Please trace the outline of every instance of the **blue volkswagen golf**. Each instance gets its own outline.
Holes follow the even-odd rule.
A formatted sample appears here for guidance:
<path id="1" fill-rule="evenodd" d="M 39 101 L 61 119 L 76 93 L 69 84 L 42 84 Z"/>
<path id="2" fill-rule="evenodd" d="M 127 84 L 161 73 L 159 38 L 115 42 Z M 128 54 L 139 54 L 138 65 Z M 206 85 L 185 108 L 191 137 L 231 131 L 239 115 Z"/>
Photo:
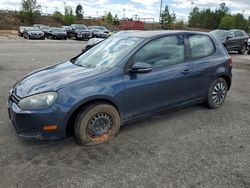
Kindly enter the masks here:
<path id="1" fill-rule="evenodd" d="M 118 132 L 121 125 L 128 122 L 149 117 L 154 113 L 204 102 L 208 107 L 213 109 L 221 106 L 224 101 L 231 86 L 232 71 L 232 60 L 222 44 L 207 33 L 183 31 L 137 31 L 126 33 L 109 38 L 71 60 L 36 71 L 26 76 L 14 85 L 9 94 L 8 107 L 10 118 L 18 135 L 24 137 L 31 137 L 41 139 L 54 139 L 65 138 L 68 134 L 73 133 L 78 143 L 84 145 L 93 145 L 105 142 L 113 138 Z"/>

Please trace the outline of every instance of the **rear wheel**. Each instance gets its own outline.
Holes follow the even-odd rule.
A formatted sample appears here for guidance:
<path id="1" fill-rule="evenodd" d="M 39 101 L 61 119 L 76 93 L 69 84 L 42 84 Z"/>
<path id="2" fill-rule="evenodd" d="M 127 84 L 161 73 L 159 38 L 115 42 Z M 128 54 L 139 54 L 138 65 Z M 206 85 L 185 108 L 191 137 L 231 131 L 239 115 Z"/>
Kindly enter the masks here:
<path id="1" fill-rule="evenodd" d="M 118 132 L 120 127 L 120 116 L 116 108 L 109 104 L 105 103 L 95 103 L 90 105 L 85 108 L 77 115 L 76 120 L 74 127 L 74 132 L 77 142 L 81 145 L 95 145 L 108 141 L 114 137 Z"/>
<path id="2" fill-rule="evenodd" d="M 238 52 L 240 54 L 245 54 L 247 51 L 247 45 L 245 44 L 244 43 Z"/>
<path id="3" fill-rule="evenodd" d="M 212 109 L 214 109 L 220 107 L 223 103 L 227 95 L 228 88 L 227 83 L 224 78 L 218 78 L 212 83 L 208 91 L 206 102 L 207 106 Z"/>

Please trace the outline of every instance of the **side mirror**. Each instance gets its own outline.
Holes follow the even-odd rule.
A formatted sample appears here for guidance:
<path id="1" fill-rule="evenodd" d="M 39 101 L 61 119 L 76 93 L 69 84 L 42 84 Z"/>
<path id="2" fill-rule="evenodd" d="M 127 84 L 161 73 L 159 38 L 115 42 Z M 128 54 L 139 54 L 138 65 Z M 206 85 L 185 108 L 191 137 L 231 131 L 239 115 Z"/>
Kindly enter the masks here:
<path id="1" fill-rule="evenodd" d="M 139 63 L 135 63 L 129 70 L 129 72 L 136 73 L 148 73 L 152 71 L 152 66 L 149 64 L 142 62 L 137 62 Z"/>

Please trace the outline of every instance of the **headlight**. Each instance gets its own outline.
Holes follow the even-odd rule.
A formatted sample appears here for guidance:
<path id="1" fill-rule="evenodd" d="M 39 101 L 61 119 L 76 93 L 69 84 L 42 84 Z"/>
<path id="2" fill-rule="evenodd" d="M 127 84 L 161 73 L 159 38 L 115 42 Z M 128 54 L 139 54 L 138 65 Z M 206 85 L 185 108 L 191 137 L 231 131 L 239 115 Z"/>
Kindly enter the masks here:
<path id="1" fill-rule="evenodd" d="M 48 93 L 44 93 L 35 95 L 28 97 L 25 98 L 21 100 L 18 104 L 19 107 L 24 110 L 34 110 L 47 108 L 53 104 L 57 98 L 58 97 L 58 93 L 54 92 L 46 92 Z"/>

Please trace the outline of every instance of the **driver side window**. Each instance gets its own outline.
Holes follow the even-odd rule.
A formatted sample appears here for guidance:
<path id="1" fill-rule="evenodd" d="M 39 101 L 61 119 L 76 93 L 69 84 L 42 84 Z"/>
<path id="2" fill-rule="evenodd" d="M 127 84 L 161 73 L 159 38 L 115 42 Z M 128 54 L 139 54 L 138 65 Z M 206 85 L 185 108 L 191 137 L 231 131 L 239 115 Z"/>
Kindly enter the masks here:
<path id="1" fill-rule="evenodd" d="M 184 38 L 182 35 L 172 35 L 174 36 L 169 36 L 156 39 L 153 40 L 148 43 L 137 52 L 134 56 L 132 60 L 134 64 L 135 63 L 142 62 L 150 64 L 152 68 L 156 68 L 163 67 L 167 66 L 184 62 L 185 53 Z"/>
<path id="2" fill-rule="evenodd" d="M 235 33 L 232 31 L 230 31 L 228 35 L 229 38 L 235 38 Z"/>

